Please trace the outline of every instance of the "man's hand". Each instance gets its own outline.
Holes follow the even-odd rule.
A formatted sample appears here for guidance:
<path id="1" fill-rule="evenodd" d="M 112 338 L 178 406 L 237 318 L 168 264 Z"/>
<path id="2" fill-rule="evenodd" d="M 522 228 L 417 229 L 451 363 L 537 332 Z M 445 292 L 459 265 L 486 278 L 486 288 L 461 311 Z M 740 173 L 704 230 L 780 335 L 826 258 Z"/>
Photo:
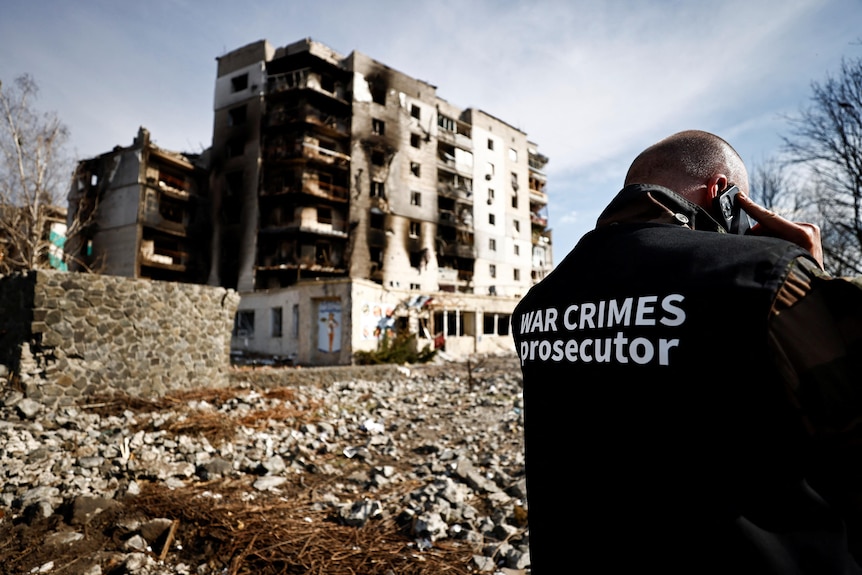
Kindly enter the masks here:
<path id="1" fill-rule="evenodd" d="M 735 197 L 740 203 L 740 207 L 753 219 L 757 222 L 748 233 L 752 235 L 769 236 L 779 238 L 793 243 L 810 252 L 822 269 L 823 267 L 823 255 L 820 228 L 814 224 L 802 222 L 793 222 L 755 203 L 746 194 L 740 193 Z"/>

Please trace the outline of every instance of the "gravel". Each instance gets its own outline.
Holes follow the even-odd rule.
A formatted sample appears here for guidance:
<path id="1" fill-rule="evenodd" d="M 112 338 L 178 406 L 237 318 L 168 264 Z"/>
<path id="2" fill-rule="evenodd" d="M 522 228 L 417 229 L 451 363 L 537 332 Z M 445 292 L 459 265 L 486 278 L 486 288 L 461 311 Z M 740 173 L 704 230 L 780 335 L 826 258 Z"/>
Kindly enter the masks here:
<path id="1" fill-rule="evenodd" d="M 144 574 L 315 573 L 326 562 L 326 573 L 353 572 L 348 558 L 365 552 L 363 573 L 426 573 L 435 561 L 452 573 L 530 573 L 525 495 L 521 377 L 515 357 L 488 357 L 466 363 L 446 362 L 388 370 L 386 379 L 368 379 L 365 371 L 329 383 L 310 377 L 298 384 L 260 386 L 260 371 L 235 371 L 230 389 L 199 389 L 152 399 L 115 396 L 90 398 L 80 405 L 48 409 L 7 388 L 0 399 L 0 570 L 18 573 Z M 314 551 L 310 534 L 301 549 L 289 550 L 286 533 L 299 533 L 297 525 L 306 525 L 323 550 Z M 263 380 L 278 381 L 278 370 L 271 370 Z M 335 553 L 331 547 L 353 549 L 352 553 Z M 348 545 L 340 537 L 354 538 L 357 543 Z"/>

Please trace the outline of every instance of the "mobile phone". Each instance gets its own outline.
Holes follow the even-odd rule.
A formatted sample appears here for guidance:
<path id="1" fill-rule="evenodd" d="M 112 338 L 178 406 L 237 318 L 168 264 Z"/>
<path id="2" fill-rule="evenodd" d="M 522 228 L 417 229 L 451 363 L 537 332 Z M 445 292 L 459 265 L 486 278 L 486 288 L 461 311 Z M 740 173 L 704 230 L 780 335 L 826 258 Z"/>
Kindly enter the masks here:
<path id="1" fill-rule="evenodd" d="M 727 189 L 720 193 L 714 200 L 714 210 L 720 218 L 719 221 L 729 233 L 741 235 L 745 234 L 750 228 L 750 222 L 747 214 L 743 212 L 736 197 L 740 190 L 736 185 L 730 185 Z"/>

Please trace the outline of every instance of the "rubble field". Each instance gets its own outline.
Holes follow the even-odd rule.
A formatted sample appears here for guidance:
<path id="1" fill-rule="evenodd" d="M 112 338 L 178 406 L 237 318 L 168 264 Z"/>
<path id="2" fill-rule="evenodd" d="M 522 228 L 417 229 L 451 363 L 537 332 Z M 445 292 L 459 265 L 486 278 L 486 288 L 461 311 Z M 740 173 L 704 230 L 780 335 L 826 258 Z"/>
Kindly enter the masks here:
<path id="1" fill-rule="evenodd" d="M 279 369 L 234 371 L 232 387 L 188 390 L 153 399 L 124 396 L 89 397 L 75 405 L 50 409 L 8 389 L 0 400 L 0 573 L 183 575 L 297 574 L 358 575 L 529 573 L 528 528 L 525 495 L 521 374 L 515 356 L 402 366 L 375 380 L 360 370 L 332 381 L 292 372 L 291 385 L 273 385 Z"/>

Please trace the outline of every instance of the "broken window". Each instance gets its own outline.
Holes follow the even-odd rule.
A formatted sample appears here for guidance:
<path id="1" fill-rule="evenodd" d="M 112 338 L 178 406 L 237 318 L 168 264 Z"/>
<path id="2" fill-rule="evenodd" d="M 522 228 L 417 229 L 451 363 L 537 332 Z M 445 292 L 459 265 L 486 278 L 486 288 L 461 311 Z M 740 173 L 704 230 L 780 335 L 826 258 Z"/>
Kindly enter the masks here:
<path id="1" fill-rule="evenodd" d="M 333 224 L 332 211 L 330 208 L 317 208 L 317 221 L 320 223 L 329 224 Z"/>
<path id="2" fill-rule="evenodd" d="M 271 337 L 282 337 L 283 329 L 283 311 L 282 307 L 276 307 L 271 309 Z"/>
<path id="3" fill-rule="evenodd" d="M 320 78 L 320 85 L 321 89 L 329 93 L 334 94 L 336 90 L 336 84 L 334 78 L 326 74 L 322 74 Z"/>
<path id="4" fill-rule="evenodd" d="M 183 204 L 171 199 L 167 197 L 162 197 L 158 207 L 160 216 L 169 222 L 182 223 L 184 219 L 184 215 Z"/>
<path id="5" fill-rule="evenodd" d="M 315 245 L 315 260 L 317 264 L 325 265 L 329 265 L 331 262 L 331 245 L 327 242 L 317 242 Z"/>
<path id="6" fill-rule="evenodd" d="M 511 174 L 511 183 L 512 189 L 517 191 L 519 187 L 517 173 L 513 172 Z"/>
<path id="7" fill-rule="evenodd" d="M 485 313 L 483 317 L 483 335 L 496 335 L 496 316 L 489 313 Z"/>
<path id="8" fill-rule="evenodd" d="M 415 148 L 420 148 L 421 146 L 421 137 L 419 134 L 411 133 L 410 140 L 411 146 Z"/>
<path id="9" fill-rule="evenodd" d="M 518 206 L 518 198 L 517 193 L 513 193 L 511 199 L 511 204 L 513 208 L 517 208 Z"/>
<path id="10" fill-rule="evenodd" d="M 421 234 L 421 222 L 411 221 L 409 225 L 409 236 L 412 238 L 419 238 Z"/>
<path id="11" fill-rule="evenodd" d="M 243 137 L 239 137 L 230 139 L 227 143 L 227 158 L 242 156 L 244 154 L 245 140 Z"/>
<path id="12" fill-rule="evenodd" d="M 248 74 L 246 73 L 244 74 L 238 75 L 231 78 L 231 84 L 232 92 L 238 92 L 244 90 L 248 88 Z"/>
<path id="13" fill-rule="evenodd" d="M 377 150 L 373 150 L 371 156 L 371 161 L 373 165 L 381 166 L 385 166 L 385 155 L 383 151 Z"/>
<path id="14" fill-rule="evenodd" d="M 498 322 L 498 335 L 504 336 L 509 335 L 510 332 L 511 316 L 507 314 L 500 314 L 497 316 Z"/>
<path id="15" fill-rule="evenodd" d="M 385 122 L 381 120 L 377 119 L 372 119 L 372 133 L 376 135 L 385 135 Z"/>
<path id="16" fill-rule="evenodd" d="M 488 150 L 494 150 L 494 142 L 493 140 L 489 138 L 487 141 L 487 146 Z"/>
<path id="17" fill-rule="evenodd" d="M 513 248 L 514 250 L 514 254 L 515 256 L 519 256 L 520 254 L 520 247 L 518 244 L 514 244 Z"/>
<path id="18" fill-rule="evenodd" d="M 244 124 L 247 120 L 247 107 L 243 105 L 232 109 L 228 111 L 228 126 L 238 126 Z"/>
<path id="19" fill-rule="evenodd" d="M 454 132 L 456 128 L 455 120 L 441 114 L 438 117 L 438 125 L 441 129 L 449 131 Z"/>
<path id="20" fill-rule="evenodd" d="M 495 197 L 495 193 L 494 189 L 489 188 L 488 191 L 488 196 L 487 203 L 489 204 L 493 204 Z"/>
<path id="21" fill-rule="evenodd" d="M 235 317 L 233 333 L 234 337 L 253 337 L 255 329 L 255 312 L 252 310 L 241 310 L 236 313 Z"/>
<path id="22" fill-rule="evenodd" d="M 378 104 L 385 105 L 386 101 L 387 86 L 385 80 L 378 75 L 368 77 L 368 86 L 371 93 L 372 99 L 373 102 Z"/>
<path id="23" fill-rule="evenodd" d="M 417 162 L 411 162 L 410 167 L 411 172 L 414 176 L 419 177 L 420 177 L 421 171 L 421 165 Z"/>
<path id="24" fill-rule="evenodd" d="M 496 223 L 496 221 L 495 214 L 489 214 L 489 220 L 488 220 L 490 225 L 495 225 Z"/>
<path id="25" fill-rule="evenodd" d="M 490 264 L 489 267 L 489 274 L 491 278 L 496 278 L 496 265 L 494 264 Z"/>
<path id="26" fill-rule="evenodd" d="M 385 198 L 385 186 L 383 182 L 373 181 L 371 183 L 370 196 L 374 197 Z"/>
<path id="27" fill-rule="evenodd" d="M 382 248 L 378 247 L 371 247 L 369 250 L 369 256 L 372 266 L 372 270 L 377 269 L 381 269 L 383 262 L 383 252 Z"/>
<path id="28" fill-rule="evenodd" d="M 421 113 L 421 108 L 416 104 L 412 104 L 411 107 L 411 115 L 413 118 L 420 119 Z"/>
<path id="29" fill-rule="evenodd" d="M 371 229 L 382 230 L 384 227 L 384 223 L 385 219 L 383 213 L 375 212 L 371 212 L 370 216 L 370 220 L 369 224 Z"/>
<path id="30" fill-rule="evenodd" d="M 421 193 L 418 191 L 411 191 L 411 205 L 416 206 L 421 206 Z"/>

